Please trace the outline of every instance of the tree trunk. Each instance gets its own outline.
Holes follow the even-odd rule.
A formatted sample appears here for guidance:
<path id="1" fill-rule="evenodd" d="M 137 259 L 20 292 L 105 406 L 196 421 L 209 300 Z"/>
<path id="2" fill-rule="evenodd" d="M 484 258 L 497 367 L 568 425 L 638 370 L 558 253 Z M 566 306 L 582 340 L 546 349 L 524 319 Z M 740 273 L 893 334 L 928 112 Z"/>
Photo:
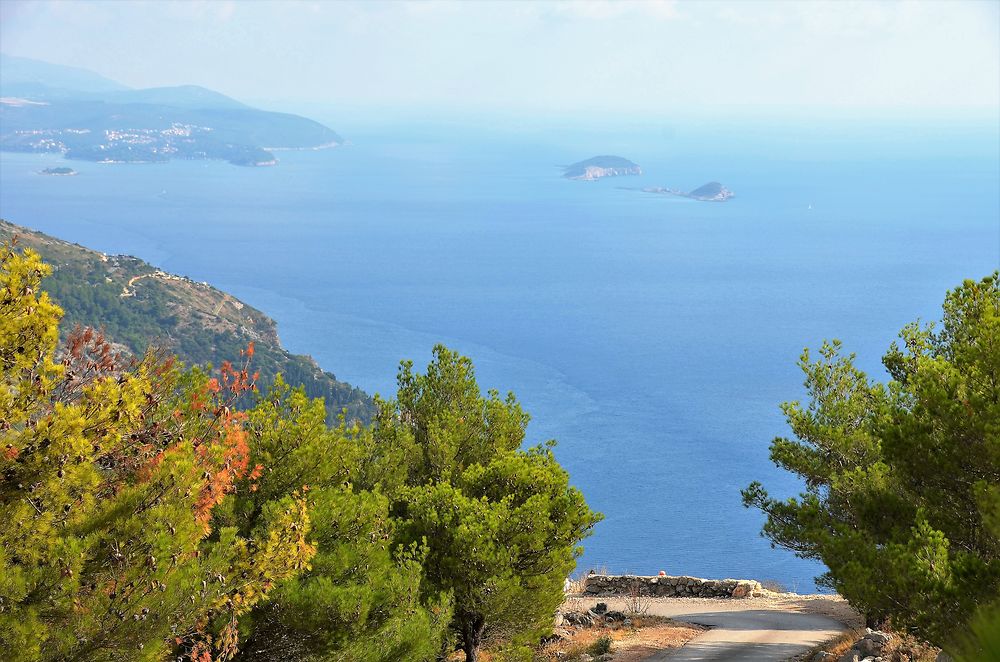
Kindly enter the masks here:
<path id="1" fill-rule="evenodd" d="M 485 626 L 485 618 L 480 614 L 466 616 L 462 621 L 462 645 L 465 655 L 466 662 L 477 662 L 479 649 L 481 645 L 482 636 Z"/>
<path id="2" fill-rule="evenodd" d="M 875 630 L 882 630 L 888 624 L 888 619 L 884 614 L 869 613 L 865 614 L 866 627 Z"/>

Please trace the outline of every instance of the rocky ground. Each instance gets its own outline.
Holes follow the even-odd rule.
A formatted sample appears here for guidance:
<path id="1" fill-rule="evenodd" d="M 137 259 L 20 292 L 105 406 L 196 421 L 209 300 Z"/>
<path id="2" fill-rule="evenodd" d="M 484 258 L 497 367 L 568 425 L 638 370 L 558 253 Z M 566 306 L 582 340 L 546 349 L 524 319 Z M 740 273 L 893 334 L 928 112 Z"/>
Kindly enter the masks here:
<path id="1" fill-rule="evenodd" d="M 938 649 L 912 637 L 888 631 L 875 631 L 865 628 L 857 628 L 846 633 L 834 641 L 794 658 L 792 662 L 942 662 L 947 659 Z"/>

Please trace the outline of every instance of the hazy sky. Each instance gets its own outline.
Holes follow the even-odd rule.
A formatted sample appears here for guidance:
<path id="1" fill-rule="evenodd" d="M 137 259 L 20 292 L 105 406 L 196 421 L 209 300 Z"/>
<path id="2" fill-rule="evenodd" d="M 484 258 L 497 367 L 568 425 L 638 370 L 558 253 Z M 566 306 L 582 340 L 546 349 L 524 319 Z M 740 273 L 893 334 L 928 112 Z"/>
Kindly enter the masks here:
<path id="1" fill-rule="evenodd" d="M 1000 106 L 1000 0 L 881 2 L 872 1 L 690 2 L 664 0 L 645 2 L 301 2 L 229 1 L 61 2 L 0 0 L 0 48 L 3 52 L 89 68 L 134 87 L 196 83 L 245 100 L 330 103 L 361 107 L 490 108 L 498 110 L 660 112 L 708 108 L 863 108 L 912 111 L 950 111 L 964 107 L 993 112 Z"/>

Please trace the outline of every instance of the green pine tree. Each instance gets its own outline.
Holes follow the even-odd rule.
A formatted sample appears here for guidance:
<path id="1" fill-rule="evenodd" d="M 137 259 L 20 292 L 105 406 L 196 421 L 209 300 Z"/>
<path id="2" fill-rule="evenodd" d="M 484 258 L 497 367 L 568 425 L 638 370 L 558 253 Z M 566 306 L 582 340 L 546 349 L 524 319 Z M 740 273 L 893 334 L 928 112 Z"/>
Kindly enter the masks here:
<path id="1" fill-rule="evenodd" d="M 396 401 L 380 401 L 371 451 L 362 465 L 364 481 L 382 486 L 395 500 L 393 511 L 401 521 L 396 540 L 404 545 L 427 546 L 425 592 L 449 592 L 454 598 L 453 628 L 468 661 L 474 662 L 483 643 L 515 645 L 537 642 L 540 636 L 551 629 L 553 614 L 563 598 L 562 585 L 582 550 L 579 546 L 601 517 L 589 510 L 580 492 L 569 485 L 568 477 L 553 457 L 551 446 L 521 450 L 529 418 L 511 394 L 502 400 L 494 390 L 483 398 L 475 379 L 471 361 L 438 345 L 425 375 L 414 374 L 409 362 L 402 364 Z"/>
<path id="2" fill-rule="evenodd" d="M 357 428 L 328 428 L 323 400 L 310 400 L 301 389 L 292 390 L 280 379 L 249 413 L 248 430 L 251 456 L 263 469 L 246 477 L 220 520 L 250 531 L 257 526 L 257 520 L 277 503 L 300 491 L 306 499 L 312 528 L 309 540 L 317 549 L 310 570 L 283 583 L 265 604 L 260 604 L 246 624 L 247 639 L 241 650 L 241 660 L 325 659 L 358 662 L 403 662 L 433 659 L 440 650 L 450 616 L 448 602 L 434 599 L 429 605 L 421 604 L 422 552 L 393 549 L 393 523 L 388 514 L 388 499 L 377 492 L 355 489 L 353 485 L 362 445 L 370 442 L 370 434 Z"/>
<path id="3" fill-rule="evenodd" d="M 806 352 L 801 360 L 811 401 L 806 405 L 787 403 L 783 407 L 796 439 L 776 439 L 770 448 L 773 461 L 804 479 L 806 490 L 800 498 L 784 501 L 771 498 L 758 482 L 743 492 L 745 505 L 759 507 L 768 517 L 763 531 L 774 543 L 823 562 L 830 571 L 821 579 L 865 613 L 872 626 L 890 618 L 895 626 L 908 628 L 937 645 L 947 645 L 964 635 L 976 611 L 1000 600 L 1000 293 L 997 273 L 978 282 L 967 281 L 946 296 L 940 325 L 908 325 L 883 359 L 892 381 L 878 384 L 854 366 L 853 356 L 842 356 L 839 343 L 825 344 L 815 363 Z"/>

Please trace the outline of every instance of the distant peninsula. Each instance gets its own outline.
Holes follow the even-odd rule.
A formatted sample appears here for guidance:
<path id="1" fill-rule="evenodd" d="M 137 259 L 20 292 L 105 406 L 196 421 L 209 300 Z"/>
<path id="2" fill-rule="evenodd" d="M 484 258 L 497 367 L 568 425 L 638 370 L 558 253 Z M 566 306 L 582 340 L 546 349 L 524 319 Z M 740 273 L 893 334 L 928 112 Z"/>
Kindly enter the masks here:
<path id="1" fill-rule="evenodd" d="M 643 192 L 652 193 L 673 195 L 692 199 L 700 201 L 722 202 L 731 199 L 735 194 L 718 182 L 710 182 L 688 192 L 675 189 L 660 187 L 649 187 L 641 189 Z"/>
<path id="2" fill-rule="evenodd" d="M 23 58 L 0 56 L 0 69 L 4 82 L 0 105 L 0 151 L 61 153 L 64 158 L 109 163 L 138 163 L 163 162 L 175 159 L 222 159 L 239 166 L 272 166 L 278 163 L 272 149 L 315 149 L 340 145 L 344 140 L 329 127 L 300 116 L 256 109 L 217 92 L 193 85 L 130 90 L 94 73 Z"/>
<path id="3" fill-rule="evenodd" d="M 54 176 L 72 176 L 79 174 L 73 168 L 65 167 L 50 167 L 39 171 L 39 174 Z"/>
<path id="4" fill-rule="evenodd" d="M 642 171 L 639 165 L 623 157 L 610 155 L 600 155 L 564 167 L 564 177 L 568 179 L 588 181 L 593 181 L 601 178 L 608 177 L 631 175 L 641 175 Z"/>

